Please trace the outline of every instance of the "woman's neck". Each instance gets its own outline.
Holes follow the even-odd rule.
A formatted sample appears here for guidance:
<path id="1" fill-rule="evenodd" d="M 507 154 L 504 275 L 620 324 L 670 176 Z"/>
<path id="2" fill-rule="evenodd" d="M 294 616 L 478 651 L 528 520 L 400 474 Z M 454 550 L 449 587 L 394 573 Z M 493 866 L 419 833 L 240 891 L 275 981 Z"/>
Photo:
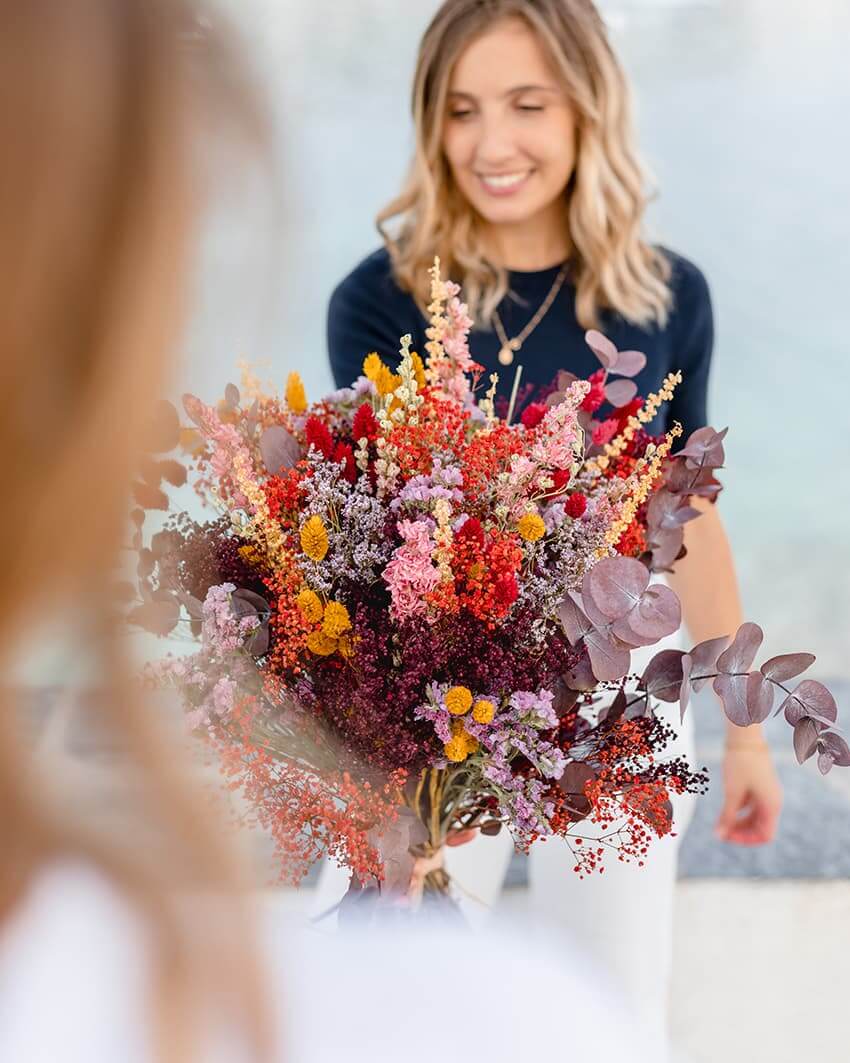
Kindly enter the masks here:
<path id="1" fill-rule="evenodd" d="M 544 270 L 561 264 L 569 257 L 571 246 L 565 212 L 557 208 L 518 223 L 486 226 L 483 235 L 487 256 L 495 263 L 508 270 L 526 272 Z"/>

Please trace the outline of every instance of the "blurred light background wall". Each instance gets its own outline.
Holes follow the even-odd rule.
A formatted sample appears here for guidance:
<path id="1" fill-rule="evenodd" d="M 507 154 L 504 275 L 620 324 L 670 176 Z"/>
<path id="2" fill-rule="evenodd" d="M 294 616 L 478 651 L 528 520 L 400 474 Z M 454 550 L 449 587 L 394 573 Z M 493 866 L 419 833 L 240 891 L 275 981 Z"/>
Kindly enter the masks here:
<path id="1" fill-rule="evenodd" d="M 850 3 L 840 0 L 607 0 L 600 4 L 634 85 L 643 153 L 661 192 L 650 214 L 653 234 L 703 267 L 712 289 L 718 328 L 709 414 L 715 427 L 731 426 L 722 506 L 737 558 L 747 614 L 766 626 L 769 652 L 808 648 L 819 655 L 815 671 L 822 678 L 850 678 L 848 527 L 850 520 L 850 298 L 850 210 L 847 203 Z M 268 367 L 261 375 L 280 384 L 290 369 L 301 371 L 312 398 L 330 387 L 324 337 L 326 300 L 338 280 L 377 243 L 373 215 L 399 187 L 412 145 L 407 98 L 418 39 L 437 6 L 434 0 L 221 0 L 243 29 L 272 105 L 276 173 L 250 190 L 239 180 L 222 202 L 208 236 L 184 383 L 208 399 L 236 374 L 237 357 Z"/>

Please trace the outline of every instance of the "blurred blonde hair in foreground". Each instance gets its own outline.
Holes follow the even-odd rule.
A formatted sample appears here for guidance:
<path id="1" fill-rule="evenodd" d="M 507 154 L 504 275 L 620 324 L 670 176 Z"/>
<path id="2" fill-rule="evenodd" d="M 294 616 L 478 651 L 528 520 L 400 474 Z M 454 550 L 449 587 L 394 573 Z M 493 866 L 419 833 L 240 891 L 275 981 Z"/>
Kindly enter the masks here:
<path id="1" fill-rule="evenodd" d="M 190 3 L 179 0 L 0 0 L 0 138 L 5 152 L 0 178 L 0 390 L 5 404 L 0 423 L 0 453 L 4 458 L 4 518 L 0 523 L 0 853 L 0 918 L 8 916 L 42 870 L 60 861 L 82 861 L 99 868 L 143 915 L 154 943 L 154 1034 L 164 1060 L 194 1057 L 202 1012 L 229 1015 L 257 1057 L 266 1055 L 268 1037 L 259 965 L 250 946 L 249 918 L 236 899 L 241 883 L 203 799 L 186 781 L 130 679 L 108 592 L 126 534 L 128 487 L 145 428 L 176 347 L 200 197 L 198 164 L 209 146 L 207 134 L 226 131 L 256 148 L 262 137 L 262 117 L 236 57 Z M 17 732 L 11 680 L 17 654 L 32 640 L 43 617 L 71 616 L 97 660 L 104 689 L 103 720 L 129 752 L 138 771 L 141 819 L 164 843 L 155 850 L 136 836 L 123 846 L 90 830 L 67 791 L 48 797 L 48 781 L 37 776 Z M 199 887 L 224 887 L 233 904 L 193 925 L 174 901 L 176 876 Z"/>

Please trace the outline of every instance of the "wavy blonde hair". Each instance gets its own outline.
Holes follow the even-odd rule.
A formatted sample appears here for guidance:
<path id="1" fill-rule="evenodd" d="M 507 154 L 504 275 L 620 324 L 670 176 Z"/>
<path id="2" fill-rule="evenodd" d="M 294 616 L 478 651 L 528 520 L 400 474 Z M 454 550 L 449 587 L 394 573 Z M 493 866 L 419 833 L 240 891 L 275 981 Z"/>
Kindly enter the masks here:
<path id="1" fill-rule="evenodd" d="M 0 452 L 4 459 L 4 508 L 0 536 L 0 928 L 38 875 L 55 864 L 83 862 L 104 874 L 147 926 L 154 959 L 153 1042 L 171 1063 L 199 1055 L 204 1018 L 228 1016 L 260 1059 L 269 1056 L 270 1030 L 258 957 L 252 948 L 240 874 L 209 814 L 208 800 L 192 787 L 133 682 L 107 588 L 115 577 L 126 531 L 129 487 L 144 429 L 174 357 L 200 197 L 197 166 L 206 134 L 224 119 L 258 148 L 263 119 L 230 45 L 186 0 L 0 0 L 0 140 L 6 148 L 0 181 Z M 82 795 L 37 767 L 16 723 L 17 701 L 13 687 L 18 655 L 40 637 L 46 617 L 65 617 L 87 635 L 79 648 L 99 662 L 99 722 L 116 737 L 138 779 L 137 823 L 146 833 L 122 839 L 93 828 Z M 207 921 L 178 905 L 177 881 L 208 892 Z"/>
<path id="2" fill-rule="evenodd" d="M 378 214 L 377 225 L 390 253 L 396 280 L 424 306 L 427 301 L 427 269 L 438 254 L 450 276 L 460 282 L 473 314 L 487 322 L 508 290 L 507 270 L 485 259 L 478 216 L 457 188 L 442 149 L 442 132 L 451 73 L 464 48 L 501 19 L 522 18 L 537 36 L 562 84 L 574 111 L 577 133 L 577 156 L 573 175 L 565 191 L 578 321 L 587 328 L 598 326 L 600 310 L 611 309 L 635 324 L 666 323 L 671 303 L 669 261 L 644 239 L 642 228 L 647 199 L 644 173 L 635 152 L 629 88 L 622 69 L 610 45 L 602 19 L 591 0 L 445 0 L 421 41 L 413 88 L 412 107 L 415 126 L 415 153 L 404 190 Z M 388 222 L 401 219 L 396 235 L 390 234 Z"/>

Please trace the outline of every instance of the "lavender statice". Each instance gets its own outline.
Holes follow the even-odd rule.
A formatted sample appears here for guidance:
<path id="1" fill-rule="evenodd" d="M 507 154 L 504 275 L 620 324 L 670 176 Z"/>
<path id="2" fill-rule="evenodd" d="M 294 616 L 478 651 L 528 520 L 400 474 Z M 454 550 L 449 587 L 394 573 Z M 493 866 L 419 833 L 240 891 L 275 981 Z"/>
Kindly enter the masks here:
<path id="1" fill-rule="evenodd" d="M 169 657 L 148 669 L 148 678 L 156 683 L 168 682 L 178 687 L 184 702 L 190 729 L 206 729 L 228 718 L 239 697 L 256 691 L 259 687 L 259 673 L 254 659 L 245 649 L 246 640 L 255 632 L 260 622 L 256 615 L 243 616 L 234 609 L 231 596 L 236 589 L 233 584 L 221 584 L 210 588 L 203 603 L 203 617 L 201 627 L 201 646 L 197 653 L 181 658 Z"/>
<path id="2" fill-rule="evenodd" d="M 321 459 L 311 446 L 311 473 L 302 483 L 305 499 L 302 508 L 302 525 L 312 516 L 321 516 L 327 532 L 329 547 L 327 556 L 322 561 L 314 561 L 304 554 L 299 555 L 299 564 L 306 584 L 319 593 L 332 597 L 334 592 L 335 579 L 339 574 L 334 565 L 334 559 L 344 555 L 348 545 L 339 519 L 355 489 L 342 475 L 342 465 Z"/>
<path id="3" fill-rule="evenodd" d="M 466 762 L 468 770 L 480 777 L 480 786 L 495 796 L 500 809 L 521 843 L 537 835 L 550 833 L 549 821 L 553 810 L 547 780 L 557 780 L 565 771 L 567 757 L 550 739 L 560 723 L 554 709 L 554 695 L 549 689 L 516 691 L 500 704 L 496 695 L 487 690 L 473 692 L 476 699 L 483 699 L 498 706 L 492 719 L 487 722 L 476 721 L 474 711 L 459 718 L 449 711 L 446 695 L 452 689 L 450 684 L 429 683 L 426 700 L 415 708 L 415 718 L 430 722 L 438 738 L 445 744 L 449 743 L 459 727 L 478 743 L 478 752 L 473 753 Z"/>
<path id="4" fill-rule="evenodd" d="M 440 498 L 459 504 L 463 504 L 464 498 L 462 490 L 463 478 L 461 471 L 454 465 L 443 465 L 440 457 L 434 457 L 432 472 L 427 475 L 418 475 L 411 477 L 390 504 L 391 509 L 395 514 L 403 508 L 407 511 L 419 511 L 430 512 L 432 502 Z"/>
<path id="5" fill-rule="evenodd" d="M 559 625 L 558 607 L 566 593 L 579 589 L 585 573 L 593 566 L 599 550 L 604 546 L 605 525 L 590 511 L 577 521 L 563 514 L 563 505 L 556 503 L 544 510 L 543 519 L 551 521 L 552 534 L 547 537 L 545 549 L 536 555 L 533 567 L 521 584 L 516 610 L 527 613 L 534 618 L 519 640 L 525 645 L 538 645 L 548 640 Z"/>
<path id="6" fill-rule="evenodd" d="M 340 533 L 333 540 L 334 549 L 326 565 L 333 577 L 344 585 L 348 581 L 361 585 L 368 585 L 378 579 L 393 551 L 394 543 L 387 535 L 388 514 L 385 505 L 370 492 L 368 482 L 361 479 L 343 503 L 339 517 Z"/>

